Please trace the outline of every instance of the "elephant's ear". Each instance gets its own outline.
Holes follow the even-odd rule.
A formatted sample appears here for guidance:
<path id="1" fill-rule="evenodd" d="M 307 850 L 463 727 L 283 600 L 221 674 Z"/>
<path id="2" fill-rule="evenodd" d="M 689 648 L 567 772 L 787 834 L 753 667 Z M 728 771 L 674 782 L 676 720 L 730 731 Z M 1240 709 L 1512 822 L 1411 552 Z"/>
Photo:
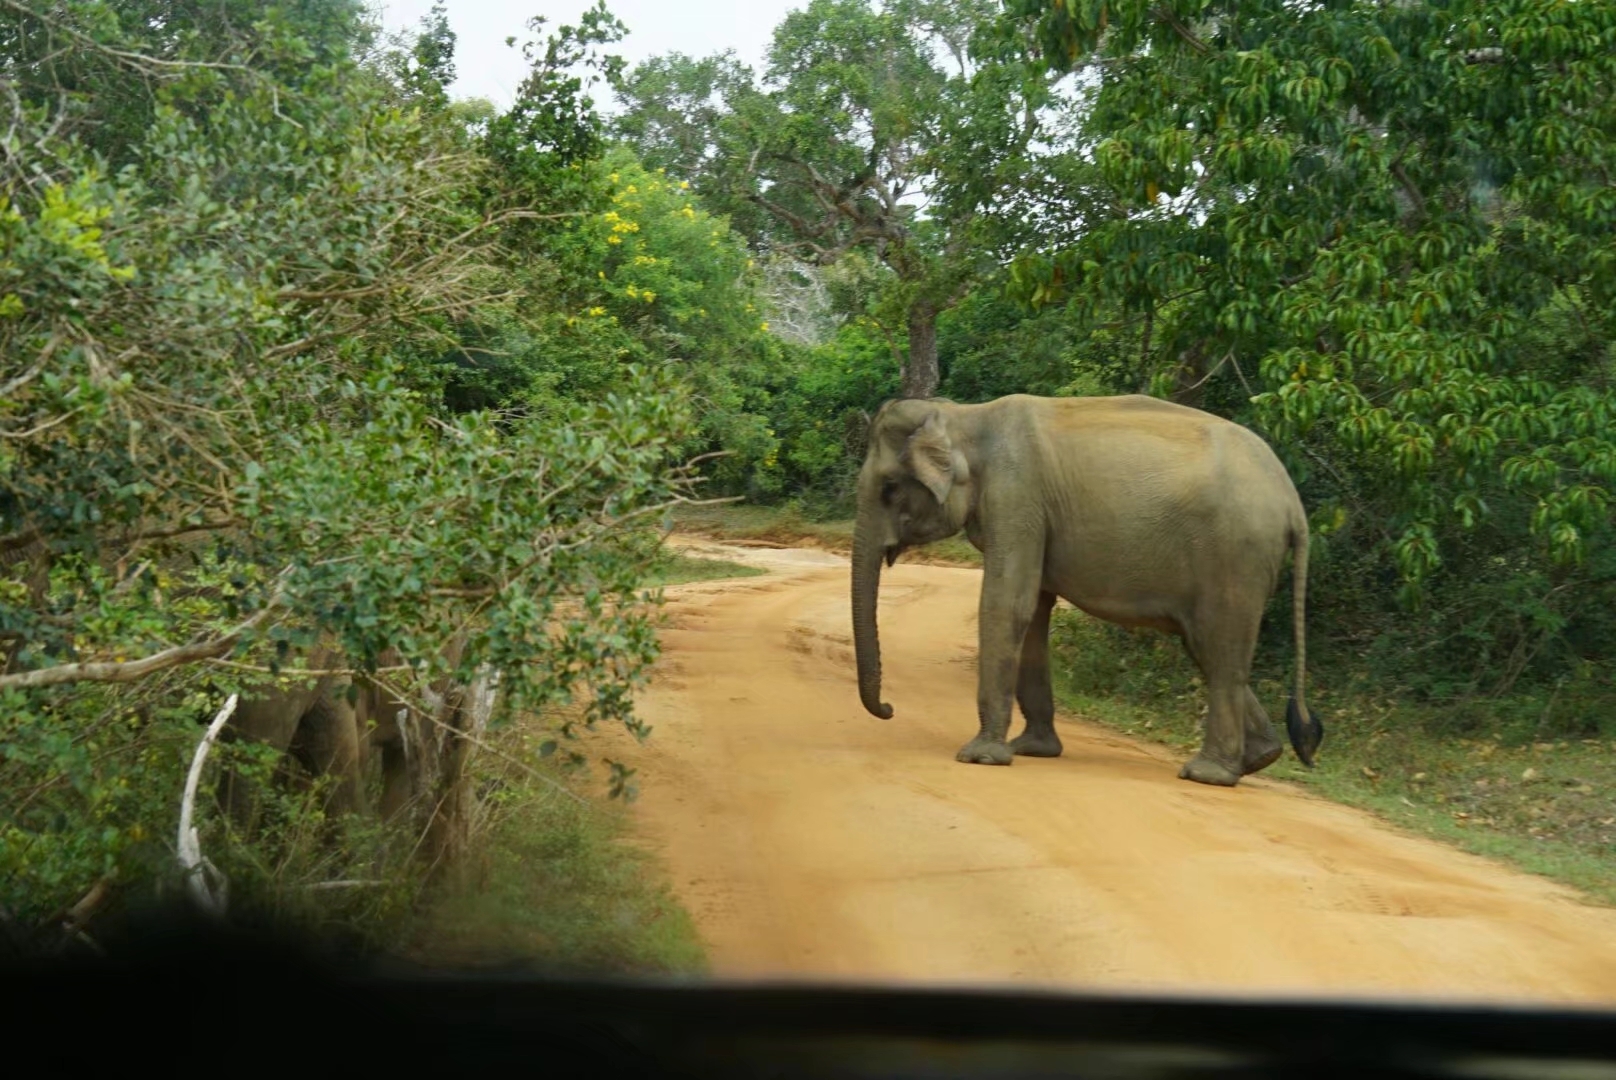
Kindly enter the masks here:
<path id="1" fill-rule="evenodd" d="M 909 438 L 905 453 L 913 473 L 931 492 L 940 504 L 944 503 L 955 481 L 953 448 L 939 414 L 934 413 Z"/>

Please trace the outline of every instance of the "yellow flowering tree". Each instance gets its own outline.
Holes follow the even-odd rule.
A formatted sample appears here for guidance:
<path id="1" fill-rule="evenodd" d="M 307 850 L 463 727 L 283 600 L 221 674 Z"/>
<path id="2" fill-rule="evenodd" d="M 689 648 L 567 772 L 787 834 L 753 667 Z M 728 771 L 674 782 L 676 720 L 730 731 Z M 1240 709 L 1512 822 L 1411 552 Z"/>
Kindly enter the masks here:
<path id="1" fill-rule="evenodd" d="M 766 489 L 779 443 L 764 416 L 768 403 L 765 385 L 781 363 L 781 344 L 769 335 L 758 269 L 727 221 L 704 210 L 686 184 L 643 167 L 630 153 L 617 149 L 603 159 L 604 209 L 579 219 L 559 244 L 558 261 L 568 269 L 565 305 L 547 317 L 551 340 L 566 345 L 552 360 L 565 369 L 553 390 L 564 397 L 585 397 L 615 383 L 628 363 L 673 364 L 694 395 L 702 422 L 694 449 L 730 450 L 733 456 L 721 465 L 718 478 L 733 488 L 743 478 Z"/>

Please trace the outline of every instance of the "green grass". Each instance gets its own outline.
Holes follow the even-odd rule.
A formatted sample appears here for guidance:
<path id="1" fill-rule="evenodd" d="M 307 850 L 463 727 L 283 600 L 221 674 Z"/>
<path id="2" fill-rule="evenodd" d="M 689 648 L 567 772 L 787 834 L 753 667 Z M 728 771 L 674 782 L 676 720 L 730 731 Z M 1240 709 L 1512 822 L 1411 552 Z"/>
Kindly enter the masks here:
<path id="1" fill-rule="evenodd" d="M 705 971 L 705 957 L 692 921 L 666 887 L 660 866 L 630 840 L 625 806 L 596 798 L 581 804 L 554 787 L 513 769 L 505 769 L 502 786 L 490 797 L 498 815 L 483 835 L 470 871 L 436 898 L 413 935 L 408 958 L 435 967 L 516 966 L 559 974 L 693 974 Z"/>
<path id="2" fill-rule="evenodd" d="M 763 569 L 726 560 L 690 556 L 679 553 L 665 552 L 655 565 L 645 585 L 655 587 L 726 578 L 756 576 L 767 572 Z"/>
<path id="3" fill-rule="evenodd" d="M 1413 703 L 1367 689 L 1366 682 L 1315 669 L 1310 672 L 1309 706 L 1327 731 L 1315 769 L 1307 770 L 1289 752 L 1261 776 L 1294 783 L 1323 797 L 1373 812 L 1390 823 L 1569 885 L 1598 900 L 1616 904 L 1616 739 L 1552 735 L 1508 721 L 1543 704 L 1527 695 L 1459 707 Z M 1167 745 L 1188 757 L 1198 746 L 1204 697 L 1197 672 L 1176 639 L 1148 632 L 1130 633 L 1075 612 L 1060 612 L 1053 636 L 1057 697 L 1064 708 L 1130 735 Z M 1253 688 L 1276 721 L 1281 717 L 1289 685 L 1276 678 L 1260 678 Z"/>
<path id="4" fill-rule="evenodd" d="M 803 544 L 844 553 L 851 552 L 854 521 L 849 518 L 813 520 L 794 507 L 777 507 L 742 504 L 681 508 L 674 516 L 677 531 L 723 539 L 760 541 L 790 545 Z M 901 561 L 977 567 L 981 565 L 981 554 L 961 535 L 906 552 Z"/>

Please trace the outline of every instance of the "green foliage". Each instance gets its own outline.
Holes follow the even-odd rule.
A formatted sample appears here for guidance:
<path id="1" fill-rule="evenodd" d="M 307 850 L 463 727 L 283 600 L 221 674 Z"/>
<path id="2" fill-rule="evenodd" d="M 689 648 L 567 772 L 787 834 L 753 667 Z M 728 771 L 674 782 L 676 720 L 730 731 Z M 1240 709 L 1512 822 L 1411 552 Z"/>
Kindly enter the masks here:
<path id="1" fill-rule="evenodd" d="M 433 357 L 461 349 L 461 328 L 525 328 L 514 301 L 530 283 L 510 269 L 522 256 L 520 186 L 441 97 L 453 48 L 439 13 L 405 64 L 393 53 L 358 61 L 372 37 L 350 4 L 307 2 L 263 12 L 224 5 L 11 5 L 0 18 L 19 95 L 10 99 L 0 243 L 0 676 L 1 905 L 25 922 L 47 920 L 103 878 L 120 887 L 172 878 L 170 842 L 190 747 L 225 695 L 299 663 L 315 642 L 335 643 L 359 670 L 393 647 L 427 676 L 500 668 L 502 715 L 583 700 L 558 730 L 613 719 L 638 732 L 629 697 L 655 655 L 654 598 L 643 590 L 658 513 L 690 490 L 677 458 L 695 438 L 687 386 L 667 371 L 645 373 L 625 362 L 583 401 L 558 398 L 546 410 L 450 411 Z M 301 802 L 280 816 L 264 846 L 214 847 L 250 884 L 304 879 L 382 857 L 382 840 L 352 835 L 335 863 L 308 843 L 317 824 Z M 444 673 L 446 641 L 467 632 L 458 670 Z M 564 98 L 579 88 L 553 71 L 537 81 Z M 56 67 L 44 55 L 63 39 L 73 42 Z"/>
<path id="2" fill-rule="evenodd" d="M 968 49 L 974 28 L 990 11 L 981 0 L 929 3 L 817 0 L 787 16 L 777 28 L 761 82 L 728 55 L 699 61 L 673 54 L 633 71 L 620 92 L 628 111 L 617 132 L 729 213 L 760 247 L 789 249 L 823 266 L 864 251 L 883 267 L 878 286 L 889 324 L 908 341 L 908 353 L 899 357 L 906 393 L 926 395 L 937 389 L 935 319 L 963 296 L 977 274 L 992 270 L 985 256 L 996 218 L 988 211 L 1016 175 L 1049 90 L 1021 64 L 1011 76 L 1009 60 L 987 74 L 972 72 Z"/>
<path id="3" fill-rule="evenodd" d="M 1088 224 L 1078 241 L 1022 259 L 1011 269 L 1015 293 L 1038 304 L 1067 298 L 1085 320 L 1118 307 L 1154 321 L 1145 345 L 1161 393 L 1197 386 L 1209 405 L 1260 428 L 1278 447 L 1302 485 L 1331 558 L 1351 559 L 1356 585 L 1372 611 L 1390 593 L 1430 632 L 1446 638 L 1496 635 L 1479 655 L 1510 683 L 1509 656 L 1529 654 L 1551 672 L 1604 635 L 1613 596 L 1611 500 L 1616 483 L 1616 413 L 1611 412 L 1616 298 L 1611 290 L 1616 210 L 1609 183 L 1616 133 L 1616 18 L 1607 6 L 1540 3 L 1292 6 L 1276 2 L 1052 4 L 1017 0 L 1008 23 L 1034 36 L 1043 60 L 1060 69 L 1094 65 L 1092 104 L 1073 154 L 1088 163 L 1087 192 L 1073 202 Z M 1506 632 L 1497 616 L 1501 605 L 1519 622 Z"/>
<path id="4" fill-rule="evenodd" d="M 578 171 L 601 154 L 604 124 L 596 112 L 589 90 L 601 81 L 611 86 L 619 83 L 624 64 L 621 58 L 600 50 L 621 40 L 628 28 L 608 12 L 603 0 L 583 13 L 577 25 L 562 25 L 540 45 L 535 41 L 525 43 L 522 50 L 531 70 L 518 89 L 512 108 L 489 121 L 484 141 L 485 153 L 504 171 L 509 182 L 517 186 L 521 202 L 528 207 L 572 209 L 578 202 L 578 187 L 568 173 Z M 542 15 L 529 20 L 527 28 L 538 34 L 547 20 Z"/>
<path id="5" fill-rule="evenodd" d="M 772 399 L 773 422 L 783 442 L 778 461 L 782 490 L 833 503 L 846 499 L 863 454 L 864 429 L 878 404 L 898 391 L 898 376 L 890 342 L 879 337 L 867 321 L 846 322 L 829 342 L 797 353 L 791 380 L 778 388 Z"/>
<path id="6" fill-rule="evenodd" d="M 530 770 L 491 762 L 478 777 L 479 786 L 490 789 L 478 856 L 411 926 L 408 952 L 414 960 L 437 966 L 518 965 L 555 974 L 701 974 L 707 964 L 692 920 L 658 880 L 657 870 L 644 853 L 626 841 L 630 826 L 620 806 L 583 801 L 559 784 L 557 774 L 544 764 Z M 515 730 L 500 739 L 510 761 L 532 761 L 532 739 Z"/>

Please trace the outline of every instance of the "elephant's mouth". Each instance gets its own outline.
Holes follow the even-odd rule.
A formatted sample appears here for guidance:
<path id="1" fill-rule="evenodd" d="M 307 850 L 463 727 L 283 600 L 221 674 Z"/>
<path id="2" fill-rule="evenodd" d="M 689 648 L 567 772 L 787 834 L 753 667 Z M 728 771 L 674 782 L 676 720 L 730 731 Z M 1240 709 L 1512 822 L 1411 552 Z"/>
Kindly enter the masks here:
<path id="1" fill-rule="evenodd" d="M 889 568 L 893 566 L 899 556 L 905 549 L 905 545 L 899 544 L 885 546 L 884 553 L 884 557 L 885 565 Z"/>

